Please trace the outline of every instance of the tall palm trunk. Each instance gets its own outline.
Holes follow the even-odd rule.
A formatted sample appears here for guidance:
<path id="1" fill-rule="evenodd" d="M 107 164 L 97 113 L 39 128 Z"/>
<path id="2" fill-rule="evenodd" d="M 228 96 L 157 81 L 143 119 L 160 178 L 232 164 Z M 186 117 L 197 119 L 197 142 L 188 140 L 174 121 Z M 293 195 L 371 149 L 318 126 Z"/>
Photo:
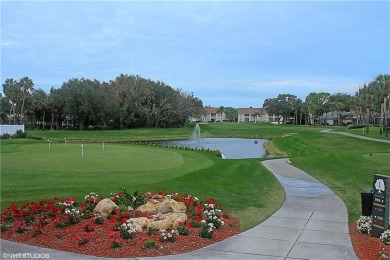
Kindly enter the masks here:
<path id="1" fill-rule="evenodd" d="M 383 102 L 384 106 L 383 105 L 384 109 L 383 107 L 384 115 L 384 122 L 385 130 L 384 128 L 385 133 L 385 137 L 388 137 L 388 122 L 387 105 L 388 99 L 386 96 L 384 99 L 384 104 Z"/>
<path id="2" fill-rule="evenodd" d="M 366 134 L 369 134 L 369 128 L 370 114 L 370 109 L 371 108 L 367 107 L 367 111 L 366 122 Z"/>

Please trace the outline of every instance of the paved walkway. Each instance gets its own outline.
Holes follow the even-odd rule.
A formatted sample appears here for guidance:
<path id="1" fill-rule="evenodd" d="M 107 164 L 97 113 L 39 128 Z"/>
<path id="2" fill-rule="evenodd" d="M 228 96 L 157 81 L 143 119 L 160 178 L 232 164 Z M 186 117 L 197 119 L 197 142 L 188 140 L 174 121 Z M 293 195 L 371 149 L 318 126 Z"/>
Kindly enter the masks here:
<path id="1" fill-rule="evenodd" d="M 356 138 L 366 140 L 380 142 L 386 143 L 390 143 L 390 140 L 385 139 L 381 139 L 367 136 L 358 135 L 345 132 L 333 132 L 332 129 L 326 129 L 321 131 L 321 132 L 328 133 L 338 134 L 342 135 Z"/>
<path id="2" fill-rule="evenodd" d="M 284 187 L 286 194 L 286 200 L 280 209 L 268 219 L 256 227 L 217 243 L 190 253 L 152 258 L 157 259 L 252 259 L 258 260 L 265 259 L 276 260 L 291 259 L 357 259 L 352 247 L 348 231 L 348 221 L 346 207 L 340 198 L 334 194 L 331 190 L 315 179 L 299 169 L 289 164 L 288 159 L 276 159 L 262 162 L 264 166 L 272 172 Z M 96 257 L 80 255 L 48 249 L 29 246 L 1 240 L 2 253 L 25 253 L 29 252 L 33 254 L 50 253 L 50 259 L 62 260 L 69 259 L 104 259 Z"/>

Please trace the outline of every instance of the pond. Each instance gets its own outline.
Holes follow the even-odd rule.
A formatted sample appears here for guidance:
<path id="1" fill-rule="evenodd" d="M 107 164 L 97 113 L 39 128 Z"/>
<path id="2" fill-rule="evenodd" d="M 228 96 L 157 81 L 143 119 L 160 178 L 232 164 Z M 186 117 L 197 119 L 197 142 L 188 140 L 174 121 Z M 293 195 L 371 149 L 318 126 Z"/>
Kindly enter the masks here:
<path id="1" fill-rule="evenodd" d="M 261 139 L 254 139 L 232 138 L 194 138 L 192 139 L 177 140 L 165 141 L 161 141 L 160 143 L 170 146 L 188 147 L 194 149 L 202 149 L 219 150 L 223 154 L 223 158 L 228 159 L 234 159 L 257 158 L 262 158 L 266 154 L 266 150 L 262 145 L 269 140 Z"/>

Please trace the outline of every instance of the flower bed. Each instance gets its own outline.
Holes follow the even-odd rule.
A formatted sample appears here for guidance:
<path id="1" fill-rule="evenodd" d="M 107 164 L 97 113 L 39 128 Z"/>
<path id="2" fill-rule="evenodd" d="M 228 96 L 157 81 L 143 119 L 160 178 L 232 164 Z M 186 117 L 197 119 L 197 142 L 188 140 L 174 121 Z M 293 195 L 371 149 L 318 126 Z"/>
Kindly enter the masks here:
<path id="1" fill-rule="evenodd" d="M 390 248 L 389 243 L 390 231 L 384 231 L 380 238 L 377 238 L 370 235 L 371 232 L 372 220 L 371 216 L 361 216 L 356 223 L 349 226 L 349 231 L 353 247 L 358 258 L 360 259 L 369 260 L 390 259 Z"/>
<path id="2" fill-rule="evenodd" d="M 13 203 L 1 213 L 1 238 L 26 244 L 83 254 L 108 257 L 128 257 L 157 256 L 183 253 L 198 249 L 239 233 L 239 222 L 231 218 L 229 213 L 220 209 L 221 205 L 211 198 L 202 201 L 188 194 L 180 196 L 176 193 L 168 194 L 162 190 L 155 193 L 169 197 L 177 201 L 184 202 L 186 206 L 187 221 L 180 224 L 176 230 L 155 230 L 145 229 L 137 233 L 129 223 L 130 218 L 144 217 L 150 218 L 152 214 L 132 210 L 128 211 L 128 207 L 136 208 L 144 203 L 146 199 L 151 198 L 156 194 L 135 192 L 131 194 L 122 188 L 121 192 L 110 194 L 109 198 L 118 205 L 119 209 L 113 212 L 106 221 L 94 215 L 92 211 L 101 199 L 97 194 L 91 193 L 85 196 L 84 201 L 78 202 L 72 198 L 65 200 L 55 199 L 51 201 L 29 202 L 20 207 Z"/>

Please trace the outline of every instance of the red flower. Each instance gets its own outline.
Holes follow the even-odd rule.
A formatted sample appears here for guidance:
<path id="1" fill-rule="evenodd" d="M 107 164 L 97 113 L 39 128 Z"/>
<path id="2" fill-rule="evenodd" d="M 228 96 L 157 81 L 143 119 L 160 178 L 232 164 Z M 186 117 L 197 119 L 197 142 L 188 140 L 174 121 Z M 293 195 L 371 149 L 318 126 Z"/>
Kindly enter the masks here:
<path id="1" fill-rule="evenodd" d="M 94 203 L 95 201 L 96 200 L 92 197 L 90 197 L 89 200 L 90 203 Z"/>
<path id="2" fill-rule="evenodd" d="M 191 197 L 187 199 L 186 199 L 185 203 L 188 207 L 190 205 L 194 205 L 195 203 L 194 199 Z"/>
<path id="3" fill-rule="evenodd" d="M 157 190 L 156 194 L 157 194 L 165 196 L 168 194 L 166 191 L 161 190 Z"/>
<path id="4" fill-rule="evenodd" d="M 116 223 L 116 219 L 115 218 L 111 218 L 110 221 L 112 223 Z"/>
<path id="5" fill-rule="evenodd" d="M 114 243 L 120 244 L 121 242 L 122 241 L 118 238 L 114 240 L 116 242 Z"/>
<path id="6" fill-rule="evenodd" d="M 114 202 L 116 201 L 116 198 L 115 197 L 111 197 L 110 200 Z"/>
<path id="7" fill-rule="evenodd" d="M 199 215 L 202 215 L 203 211 L 202 206 L 197 206 L 196 205 L 195 210 Z"/>
<path id="8" fill-rule="evenodd" d="M 197 215 L 195 216 L 194 217 L 196 222 L 200 223 L 202 219 Z"/>
<path id="9" fill-rule="evenodd" d="M 125 218 L 122 218 L 122 223 L 127 223 L 125 222 L 129 219 Z"/>
<path id="10" fill-rule="evenodd" d="M 189 230 L 191 228 L 191 224 L 187 222 L 186 225 L 186 226 Z"/>

